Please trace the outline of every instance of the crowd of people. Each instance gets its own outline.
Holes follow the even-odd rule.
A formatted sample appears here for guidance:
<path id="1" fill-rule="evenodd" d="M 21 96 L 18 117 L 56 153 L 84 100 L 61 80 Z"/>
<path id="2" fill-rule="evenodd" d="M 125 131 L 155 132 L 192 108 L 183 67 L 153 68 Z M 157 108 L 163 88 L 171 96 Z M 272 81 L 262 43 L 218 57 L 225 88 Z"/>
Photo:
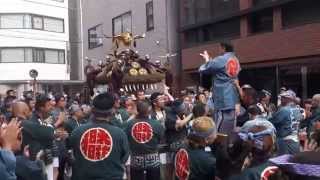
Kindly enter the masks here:
<path id="1" fill-rule="evenodd" d="M 1 101 L 0 158 L 0 179 L 9 180 L 17 179 L 22 180 L 118 180 L 122 179 L 143 180 L 188 180 L 211 180 L 218 179 L 243 180 L 320 179 L 320 94 L 314 95 L 312 99 L 300 100 L 294 91 L 283 87 L 277 96 L 266 90 L 256 90 L 253 86 L 246 84 L 241 86 L 237 78 L 240 71 L 240 65 L 230 45 L 221 43 L 221 55 L 211 59 L 206 51 L 202 55 L 207 62 L 199 68 L 200 73 L 214 75 L 214 83 L 212 89 L 199 89 L 195 92 L 191 90 L 182 91 L 180 97 L 174 97 L 169 93 L 170 89 L 165 86 L 163 92 L 154 92 L 149 96 L 142 90 L 129 94 L 124 91 L 116 92 L 104 92 L 96 95 L 89 104 L 82 104 L 79 98 L 71 98 L 63 94 L 25 92 L 22 98 L 17 98 L 14 90 L 8 91 L 5 98 Z"/>

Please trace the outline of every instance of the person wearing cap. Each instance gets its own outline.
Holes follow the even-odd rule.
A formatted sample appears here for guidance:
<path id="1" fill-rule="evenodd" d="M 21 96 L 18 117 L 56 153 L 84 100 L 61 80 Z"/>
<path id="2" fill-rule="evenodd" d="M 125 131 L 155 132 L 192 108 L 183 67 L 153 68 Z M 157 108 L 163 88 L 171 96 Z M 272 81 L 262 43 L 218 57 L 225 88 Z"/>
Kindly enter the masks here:
<path id="1" fill-rule="evenodd" d="M 288 90 L 287 89 L 286 87 L 281 87 L 279 91 L 277 102 L 277 107 L 280 107 L 281 105 L 281 98 L 280 94 L 284 93 Z"/>
<path id="2" fill-rule="evenodd" d="M 213 154 L 206 151 L 206 146 L 213 144 L 217 136 L 217 130 L 215 124 L 212 119 L 208 117 L 202 116 L 194 120 L 191 130 L 188 135 L 186 145 L 180 149 L 177 153 L 175 157 L 175 175 L 178 179 L 199 180 L 211 180 L 215 179 L 216 173 L 216 159 Z"/>
<path id="3" fill-rule="evenodd" d="M 270 102 L 271 100 L 272 95 L 269 91 L 262 89 L 264 90 L 261 90 L 258 94 L 258 101 L 260 102 L 258 102 L 261 107 L 262 109 L 263 107 L 263 113 L 265 117 L 271 117 L 272 115 L 276 110 L 276 106 L 272 103 Z"/>
<path id="4" fill-rule="evenodd" d="M 279 110 L 275 113 L 273 115 L 269 120 L 275 127 L 277 131 L 278 147 L 278 153 L 279 155 L 286 154 L 294 154 L 300 151 L 299 149 L 300 149 L 298 138 L 298 133 L 299 125 L 300 121 L 304 118 L 299 108 L 298 109 L 295 103 L 296 95 L 291 89 L 280 94 L 281 100 L 281 106 Z"/>
<path id="5" fill-rule="evenodd" d="M 239 138 L 239 142 L 241 143 L 241 149 L 237 151 L 238 156 L 242 157 L 244 154 L 244 160 L 241 169 L 242 173 L 230 177 L 229 180 L 239 180 L 237 179 L 246 180 L 253 180 L 268 179 L 269 176 L 273 169 L 272 164 L 268 162 L 268 159 L 273 156 L 274 151 L 276 143 L 276 131 L 274 127 L 270 122 L 266 121 L 248 121 L 241 129 L 238 134 Z"/>
<path id="6" fill-rule="evenodd" d="M 235 85 L 234 81 L 238 79 L 238 75 L 241 69 L 240 64 L 238 59 L 235 55 L 232 44 L 226 43 L 219 43 L 219 47 L 218 50 L 219 56 L 211 59 L 207 51 L 200 55 L 205 59 L 205 64 L 200 66 L 199 71 L 201 76 L 209 75 L 213 76 L 213 84 L 212 89 L 214 93 L 213 95 L 214 105 L 214 118 L 212 118 L 216 121 L 218 132 L 220 132 L 228 135 L 229 139 L 229 144 L 232 144 L 234 134 L 233 132 L 236 127 L 236 117 L 240 110 L 240 97 L 237 86 Z"/>
<path id="7" fill-rule="evenodd" d="M 93 106 L 92 111 L 93 115 L 92 122 L 81 126 L 74 130 L 68 140 L 68 147 L 73 150 L 75 160 L 72 169 L 72 180 L 108 179 L 117 180 L 122 180 L 124 175 L 124 163 L 128 160 L 129 152 L 129 147 L 126 135 L 123 130 L 111 124 L 110 123 L 113 117 L 114 109 L 113 110 L 114 102 L 114 96 L 109 93 L 103 93 L 96 96 L 93 100 Z"/>
<path id="8" fill-rule="evenodd" d="M 64 127 L 68 134 L 71 134 L 73 130 L 80 126 L 81 122 L 84 117 L 84 114 L 82 109 L 79 105 L 75 104 L 74 104 L 70 106 L 69 111 L 70 115 L 71 115 L 68 119 L 64 124 Z"/>
<path id="9" fill-rule="evenodd" d="M 164 137 L 164 128 L 157 119 L 150 118 L 151 109 L 151 104 L 146 100 L 142 100 L 137 102 L 137 109 L 138 113 L 135 119 L 129 121 L 125 129 L 128 139 L 131 153 L 130 172 L 132 180 L 160 180 L 160 168 L 159 145 L 163 141 Z"/>
<path id="10" fill-rule="evenodd" d="M 21 126 L 23 127 L 22 134 L 23 135 L 22 148 L 29 145 L 30 159 L 34 161 L 37 155 L 40 151 L 44 151 L 46 157 L 56 157 L 58 156 L 57 148 L 54 143 L 54 128 L 51 124 L 46 121 L 50 116 L 50 112 L 51 112 L 53 108 L 50 102 L 50 98 L 45 94 L 39 94 L 36 98 L 35 109 L 30 119 L 25 121 L 22 121 Z M 56 179 L 57 173 L 54 174 L 54 166 L 57 166 L 58 162 L 57 157 L 53 162 L 52 158 L 48 158 L 45 162 L 46 166 L 46 171 L 48 180 Z"/>

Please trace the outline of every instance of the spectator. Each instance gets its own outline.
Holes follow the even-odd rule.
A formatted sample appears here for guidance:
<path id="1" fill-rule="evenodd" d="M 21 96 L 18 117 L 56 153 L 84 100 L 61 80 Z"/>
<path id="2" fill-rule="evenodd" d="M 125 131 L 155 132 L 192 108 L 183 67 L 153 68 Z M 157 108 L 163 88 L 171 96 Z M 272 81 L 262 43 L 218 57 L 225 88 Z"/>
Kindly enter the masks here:
<path id="1" fill-rule="evenodd" d="M 67 100 L 65 96 L 61 94 L 57 94 L 55 97 L 55 107 L 52 112 L 53 121 L 52 124 L 53 124 L 55 128 L 57 128 L 63 125 L 67 118 L 66 107 L 67 102 L 65 101 Z"/>
<path id="2" fill-rule="evenodd" d="M 272 118 L 270 120 L 273 124 L 275 127 L 277 131 L 278 145 L 278 153 L 279 155 L 288 154 L 294 154 L 298 152 L 299 152 L 299 147 L 298 134 L 299 124 L 303 117 L 301 112 L 299 108 L 298 109 L 295 103 L 296 96 L 294 92 L 290 90 L 289 90 L 281 94 L 280 93 L 281 101 L 281 106 L 280 108 L 277 112 L 273 114 Z"/>
<path id="3" fill-rule="evenodd" d="M 183 97 L 183 102 L 185 106 L 186 110 L 186 114 L 187 112 L 188 114 L 192 112 L 193 104 L 192 99 L 190 95 L 187 95 Z"/>
<path id="4" fill-rule="evenodd" d="M 145 94 L 146 93 L 142 90 L 138 90 L 136 93 L 137 98 L 138 102 L 140 100 L 145 100 L 146 99 Z"/>
<path id="5" fill-rule="evenodd" d="M 306 128 L 306 131 L 308 135 L 309 136 L 313 130 L 313 128 L 316 122 L 318 122 L 320 119 L 320 94 L 315 94 L 312 99 L 311 115 L 303 121 L 301 122 L 300 127 L 301 129 Z"/>
<path id="6" fill-rule="evenodd" d="M 75 104 L 74 104 L 70 106 L 69 111 L 71 116 L 68 119 L 64 124 L 64 127 L 68 134 L 71 134 L 73 130 L 80 126 L 81 122 L 84 117 L 84 114 L 82 109 L 79 105 Z"/>
<path id="7" fill-rule="evenodd" d="M 128 112 L 127 112 L 125 108 L 121 107 L 121 102 L 120 98 L 118 94 L 114 94 L 115 104 L 114 102 L 114 107 L 113 107 L 115 112 L 114 116 L 114 120 L 113 118 L 112 123 L 116 126 L 121 127 L 119 128 L 123 128 L 125 123 L 126 123 L 129 118 L 130 117 Z"/>
<path id="8" fill-rule="evenodd" d="M 4 127 L 0 124 L 0 155 L 0 175 L 1 179 L 6 180 L 15 180 L 16 178 L 15 172 L 16 168 L 16 159 L 13 153 L 21 149 L 21 132 L 20 123 L 16 120 L 12 120 L 9 124 Z"/>
<path id="9" fill-rule="evenodd" d="M 12 107 L 13 117 L 17 118 L 20 121 L 28 120 L 31 116 L 32 114 L 32 112 L 29 107 L 25 102 L 19 101 L 14 103 L 13 103 Z"/>
<path id="10" fill-rule="evenodd" d="M 156 92 L 151 95 L 150 100 L 152 104 L 152 110 L 151 117 L 154 119 L 158 120 L 163 127 L 165 126 L 165 120 L 166 116 L 165 107 L 164 97 L 163 94 Z"/>
<path id="11" fill-rule="evenodd" d="M 257 105 L 258 101 L 257 93 L 255 89 L 249 85 L 243 85 L 241 89 L 242 94 L 241 99 L 241 105 L 240 112 L 237 118 L 237 127 L 241 127 L 245 122 L 249 120 L 249 114 L 247 110 L 249 106 L 253 105 Z"/>
<path id="12" fill-rule="evenodd" d="M 194 103 L 200 103 L 207 104 L 207 99 L 204 93 L 200 93 L 196 95 L 198 96 L 195 97 L 196 102 Z"/>
<path id="13" fill-rule="evenodd" d="M 35 110 L 32 114 L 30 120 L 22 121 L 23 133 L 23 148 L 29 144 L 30 158 L 32 161 L 36 160 L 37 154 L 41 151 L 45 152 L 45 157 L 57 157 L 58 155 L 57 147 L 54 144 L 54 130 L 53 126 L 45 121 L 50 117 L 50 113 L 54 107 L 51 106 L 50 99 L 46 94 L 39 94 L 36 98 Z M 59 159 L 55 158 L 54 164 L 52 159 L 48 158 L 45 162 L 46 166 L 46 172 L 48 180 L 54 179 L 54 166 L 58 166 L 58 160 Z"/>
<path id="14" fill-rule="evenodd" d="M 6 96 L 7 97 L 9 97 L 15 99 L 17 98 L 16 91 L 12 89 L 8 90 L 7 89 Z"/>
<path id="15" fill-rule="evenodd" d="M 195 119 L 199 117 L 207 116 L 208 115 L 208 111 L 209 111 L 206 105 L 202 103 L 198 103 L 196 104 L 195 104 L 192 111 L 193 115 L 194 120 Z"/>

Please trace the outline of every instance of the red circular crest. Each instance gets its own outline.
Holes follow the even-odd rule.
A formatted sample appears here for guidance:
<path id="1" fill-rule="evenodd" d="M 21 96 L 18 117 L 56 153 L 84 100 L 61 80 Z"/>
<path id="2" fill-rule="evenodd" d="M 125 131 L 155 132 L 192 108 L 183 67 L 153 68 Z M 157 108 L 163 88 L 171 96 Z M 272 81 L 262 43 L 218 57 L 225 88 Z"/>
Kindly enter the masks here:
<path id="1" fill-rule="evenodd" d="M 240 70 L 239 63 L 237 59 L 235 58 L 230 58 L 227 63 L 226 66 L 226 73 L 227 73 L 229 77 L 236 77 L 238 74 Z"/>
<path id="2" fill-rule="evenodd" d="M 105 129 L 101 128 L 91 128 L 84 132 L 82 136 L 81 135 L 80 146 L 80 150 L 85 159 L 96 162 L 97 161 L 101 161 L 107 158 L 110 154 L 112 150 L 113 145 L 113 141 L 111 136 L 109 132 Z"/>
<path id="3" fill-rule="evenodd" d="M 275 166 L 270 166 L 266 168 L 266 170 L 265 168 L 261 174 L 261 180 L 268 180 L 270 176 L 274 174 L 275 172 L 279 170 L 279 168 Z"/>
<path id="4" fill-rule="evenodd" d="M 175 173 L 179 180 L 187 180 L 189 176 L 190 173 L 189 160 L 188 154 L 186 150 L 184 149 L 180 149 L 177 153 L 175 159 Z"/>
<path id="5" fill-rule="evenodd" d="M 139 122 L 135 124 L 134 124 L 131 131 L 131 134 L 133 138 L 136 142 L 144 144 L 145 143 L 147 143 L 152 139 L 153 135 L 153 130 L 150 124 L 146 122 Z"/>

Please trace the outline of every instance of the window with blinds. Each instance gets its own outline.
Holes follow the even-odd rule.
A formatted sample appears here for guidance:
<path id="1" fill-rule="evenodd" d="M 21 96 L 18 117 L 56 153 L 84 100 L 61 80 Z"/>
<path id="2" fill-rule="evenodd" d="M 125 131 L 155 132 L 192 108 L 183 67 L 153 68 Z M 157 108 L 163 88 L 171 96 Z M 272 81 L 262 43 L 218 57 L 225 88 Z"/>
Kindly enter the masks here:
<path id="1" fill-rule="evenodd" d="M 61 64 L 65 64 L 65 52 L 64 50 L 52 49 L 36 48 L 28 47 L 11 48 L 7 47 L 9 48 L 0 48 L 0 62 L 3 63 L 44 63 Z"/>
<path id="2" fill-rule="evenodd" d="M 132 21 L 131 12 L 128 12 L 112 19 L 113 31 L 113 35 L 117 35 L 124 32 L 131 32 L 132 30 Z"/>
<path id="3" fill-rule="evenodd" d="M 103 33 L 102 24 L 100 24 L 96 26 L 89 29 L 88 32 L 88 45 L 89 49 L 91 49 L 102 46 L 103 45 L 102 36 L 103 38 Z"/>
<path id="4" fill-rule="evenodd" d="M 147 31 L 153 30 L 154 28 L 154 21 L 153 6 L 153 1 L 149 1 L 146 5 L 146 27 Z"/>
<path id="5" fill-rule="evenodd" d="M 1 62 L 4 63 L 15 63 L 24 62 L 24 49 L 22 48 L 4 48 L 0 50 L 1 58 Z"/>
<path id="6" fill-rule="evenodd" d="M 33 50 L 33 62 L 38 63 L 44 63 L 45 61 L 45 54 L 43 49 L 40 49 L 36 48 L 34 49 Z"/>
<path id="7" fill-rule="evenodd" d="M 45 17 L 43 20 L 44 26 L 44 30 L 49 31 L 63 33 L 64 31 L 64 21 L 60 19 L 57 19 Z"/>
<path id="8" fill-rule="evenodd" d="M 15 15 L 7 14 L 9 15 L 1 15 L 0 18 L 0 27 L 4 29 L 13 28 L 24 28 L 24 16 L 22 15 L 16 14 L 18 15 L 13 14 Z"/>
<path id="9" fill-rule="evenodd" d="M 29 14 L 0 14 L 0 28 L 3 29 L 34 29 L 48 31 L 52 32 L 63 33 L 64 31 L 64 20 L 62 19 L 37 15 Z"/>

